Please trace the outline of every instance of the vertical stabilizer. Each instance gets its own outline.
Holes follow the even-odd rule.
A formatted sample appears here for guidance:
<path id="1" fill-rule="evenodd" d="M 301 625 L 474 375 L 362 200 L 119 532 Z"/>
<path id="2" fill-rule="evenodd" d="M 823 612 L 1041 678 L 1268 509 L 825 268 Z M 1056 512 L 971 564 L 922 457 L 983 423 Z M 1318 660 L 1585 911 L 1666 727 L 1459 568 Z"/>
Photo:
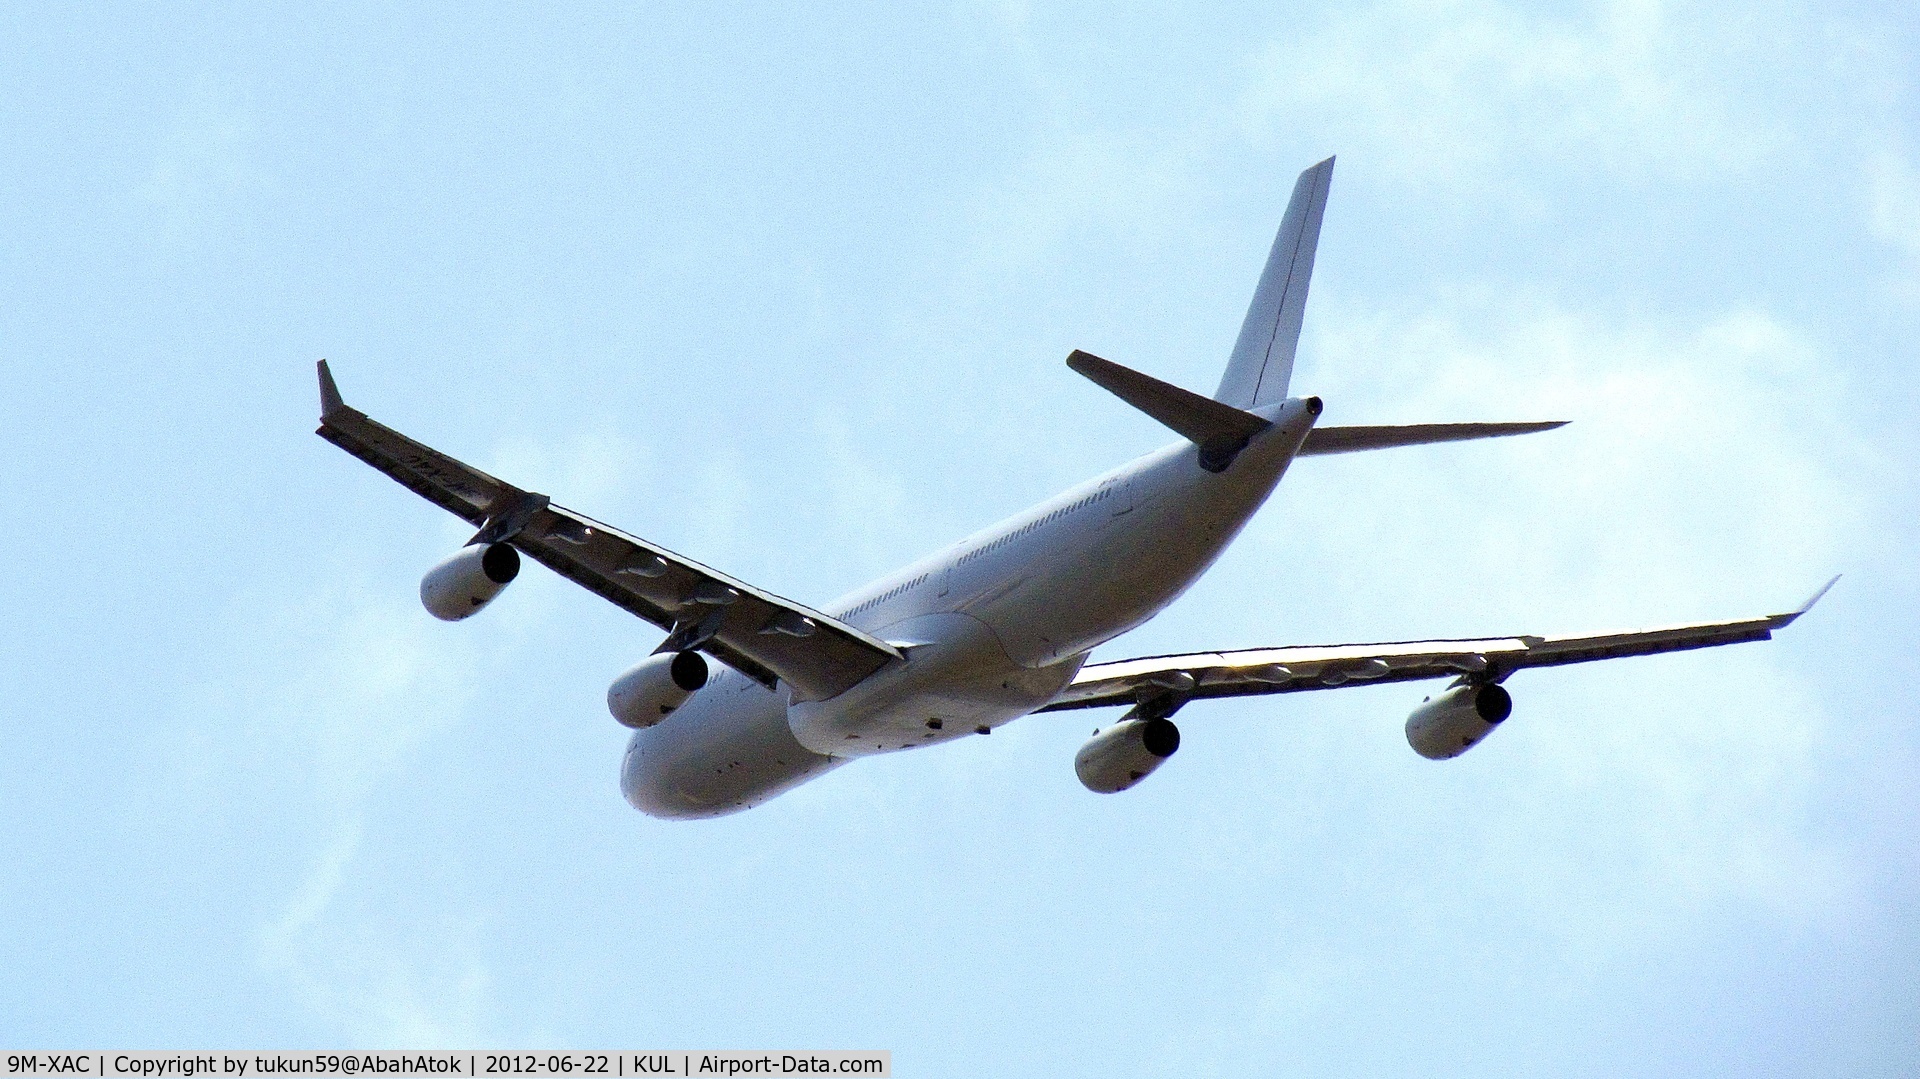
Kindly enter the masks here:
<path id="1" fill-rule="evenodd" d="M 1301 172 L 1230 360 L 1214 399 L 1242 410 L 1286 398 L 1302 321 L 1320 228 L 1335 159 L 1331 157 Z"/>

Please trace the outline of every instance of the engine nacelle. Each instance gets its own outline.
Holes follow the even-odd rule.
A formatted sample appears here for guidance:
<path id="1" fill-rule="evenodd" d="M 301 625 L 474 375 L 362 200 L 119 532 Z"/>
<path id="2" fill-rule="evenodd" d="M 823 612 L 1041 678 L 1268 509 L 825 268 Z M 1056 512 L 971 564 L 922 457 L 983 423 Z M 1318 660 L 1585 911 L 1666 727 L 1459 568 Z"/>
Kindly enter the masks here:
<path id="1" fill-rule="evenodd" d="M 1406 736 L 1413 749 L 1422 756 L 1434 760 L 1450 759 L 1459 755 L 1479 742 L 1511 713 L 1512 701 L 1509 693 L 1499 684 L 1488 684 L 1459 686 L 1426 701 L 1412 712 L 1406 724 Z"/>
<path id="2" fill-rule="evenodd" d="M 1095 793 L 1114 793 L 1128 789 L 1156 769 L 1178 749 L 1180 738 L 1177 726 L 1165 718 L 1141 719 L 1133 717 L 1097 733 L 1075 755 L 1075 771 L 1084 786 Z"/>
<path id="3" fill-rule="evenodd" d="M 458 621 L 477 613 L 502 591 L 518 574 L 520 567 L 519 553 L 508 543 L 467 546 L 434 567 L 423 578 L 420 588 L 421 601 L 430 613 L 441 620 Z"/>
<path id="4" fill-rule="evenodd" d="M 624 673 L 608 688 L 607 701 L 610 712 L 625 727 L 643 729 L 658 724 L 707 683 L 709 674 L 708 664 L 702 655 L 693 651 L 654 654 Z"/>

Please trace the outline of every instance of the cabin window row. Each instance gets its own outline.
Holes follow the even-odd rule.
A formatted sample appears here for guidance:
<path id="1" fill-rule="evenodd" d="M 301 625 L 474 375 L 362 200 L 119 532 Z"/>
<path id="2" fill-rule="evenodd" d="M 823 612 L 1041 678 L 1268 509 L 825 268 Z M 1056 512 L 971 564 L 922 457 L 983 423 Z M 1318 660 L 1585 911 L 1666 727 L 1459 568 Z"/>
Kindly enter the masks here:
<path id="1" fill-rule="evenodd" d="M 958 560 L 958 564 L 965 564 L 1045 525 L 1053 522 L 1096 502 L 1105 500 L 1112 493 L 1113 487 L 1104 487 L 1095 493 L 1067 506 L 1056 510 L 1024 526 L 964 555 Z"/>
<path id="2" fill-rule="evenodd" d="M 866 601 L 847 611 L 848 616 L 863 613 L 926 582 L 929 578 L 929 574 L 921 574 L 915 578 Z"/>

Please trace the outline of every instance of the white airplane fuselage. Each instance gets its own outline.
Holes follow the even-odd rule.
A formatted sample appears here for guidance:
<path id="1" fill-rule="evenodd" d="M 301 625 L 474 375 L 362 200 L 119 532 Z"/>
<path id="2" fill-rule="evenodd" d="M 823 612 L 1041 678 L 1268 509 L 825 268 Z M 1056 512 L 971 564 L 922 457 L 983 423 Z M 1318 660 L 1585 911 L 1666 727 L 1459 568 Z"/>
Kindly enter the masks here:
<path id="1" fill-rule="evenodd" d="M 1184 592 L 1219 556 L 1277 486 L 1320 412 L 1318 399 L 1290 399 L 1250 410 L 1270 422 L 1220 473 L 1203 469 L 1193 442 L 1172 444 L 1032 508 L 823 607 L 823 612 L 894 644 L 906 656 L 831 699 L 803 702 L 727 668 L 658 725 L 635 732 L 622 760 L 621 789 L 634 808 L 663 819 L 713 817 L 749 809 L 859 756 L 918 748 L 990 730 L 1046 705 L 1070 683 L 1091 649 L 1146 622 Z"/>
<path id="2" fill-rule="evenodd" d="M 1406 723 L 1407 744 L 1425 759 L 1448 760 L 1475 746 L 1513 711 L 1503 682 L 1514 671 L 1764 640 L 1805 613 L 1826 588 L 1793 612 L 1606 634 L 1435 639 L 1257 648 L 1088 662 L 1089 652 L 1157 615 L 1208 570 L 1273 492 L 1294 458 L 1551 431 L 1564 421 L 1316 427 L 1321 401 L 1288 396 L 1334 161 L 1329 157 L 1300 173 L 1217 389 L 1210 398 L 1083 351 L 1071 352 L 1066 366 L 1183 438 L 816 609 L 784 599 L 516 487 L 393 430 L 346 405 L 324 359 L 318 363 L 322 437 L 478 529 L 471 541 L 426 572 L 419 590 L 432 616 L 455 623 L 480 612 L 516 577 L 524 554 L 668 634 L 659 647 L 608 687 L 608 711 L 634 732 L 621 763 L 621 791 L 632 806 L 656 818 L 712 818 L 754 807 L 852 760 L 980 735 L 1039 709 L 1133 707 L 1080 746 L 1073 770 L 1087 790 L 1107 795 L 1131 788 L 1178 749 L 1181 734 L 1168 717 L 1190 700 L 1320 689 L 1382 681 L 1453 680 L 1414 709 Z"/>

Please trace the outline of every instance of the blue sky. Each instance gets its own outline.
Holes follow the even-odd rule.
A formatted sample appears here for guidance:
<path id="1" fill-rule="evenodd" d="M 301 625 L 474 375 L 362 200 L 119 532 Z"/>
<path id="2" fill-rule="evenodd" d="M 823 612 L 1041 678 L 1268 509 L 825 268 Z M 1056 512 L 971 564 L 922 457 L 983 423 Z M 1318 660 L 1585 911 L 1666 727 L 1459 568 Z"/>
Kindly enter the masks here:
<path id="1" fill-rule="evenodd" d="M 398 14 L 383 7 L 21 10 L 0 23 L 0 486 L 13 510 L 0 728 L 0 1042 L 17 1047 L 885 1047 L 901 1075 L 1694 1075 L 1705 1071 L 1906 1076 L 1920 1057 L 1920 694 L 1914 342 L 1920 339 L 1920 25 L 1904 5 L 1384 3 L 1362 5 L 733 7 L 643 5 Z M 1396 685 L 1190 708 L 1181 755 L 1134 792 L 1098 798 L 1071 775 L 1086 716 L 1032 717 L 985 739 L 851 766 L 751 813 L 699 825 L 650 821 L 620 801 L 604 689 L 659 633 L 538 568 L 470 624 L 438 625 L 416 603 L 418 575 L 466 538 L 463 526 L 316 438 L 312 360 L 329 357 L 351 404 L 483 468 L 775 591 L 817 603 L 1159 443 L 1166 433 L 1063 367 L 1076 346 L 1205 391 L 1216 382 L 1296 172 L 1339 154 L 1294 387 L 1327 399 L 1326 423 L 1572 418 L 1571 428 L 1527 439 L 1304 462 L 1216 569 L 1163 617 L 1101 653 L 1615 628 L 1785 610 L 1835 571 L 1848 575 L 1815 613 L 1771 644 L 1515 676 L 1516 716 L 1480 749 L 1442 766 L 1415 757 L 1399 729 L 1420 689 Z"/>

